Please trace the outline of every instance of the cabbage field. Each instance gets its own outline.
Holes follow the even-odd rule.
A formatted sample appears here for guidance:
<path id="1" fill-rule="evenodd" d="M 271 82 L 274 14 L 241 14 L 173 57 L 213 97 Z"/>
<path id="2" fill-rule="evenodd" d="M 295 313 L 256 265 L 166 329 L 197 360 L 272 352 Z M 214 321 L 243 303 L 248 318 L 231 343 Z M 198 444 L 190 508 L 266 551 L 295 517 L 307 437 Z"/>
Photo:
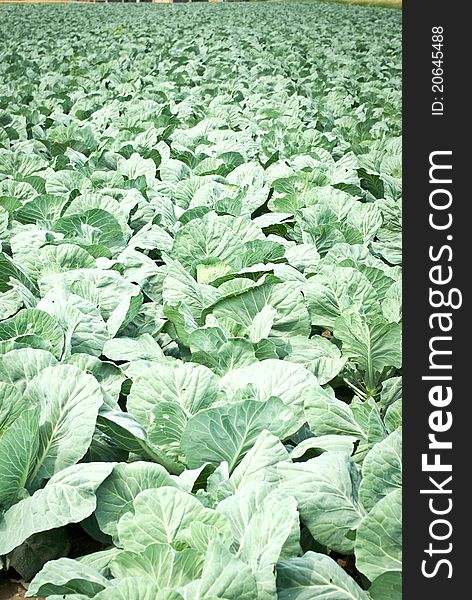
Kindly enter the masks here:
<path id="1" fill-rule="evenodd" d="M 397 600 L 401 599 L 401 17 L 398 11 L 326 3 L 236 4 L 202 5 L 11 5 L 0 9 L 0 577 L 25 581 L 28 596 L 60 600 Z"/>

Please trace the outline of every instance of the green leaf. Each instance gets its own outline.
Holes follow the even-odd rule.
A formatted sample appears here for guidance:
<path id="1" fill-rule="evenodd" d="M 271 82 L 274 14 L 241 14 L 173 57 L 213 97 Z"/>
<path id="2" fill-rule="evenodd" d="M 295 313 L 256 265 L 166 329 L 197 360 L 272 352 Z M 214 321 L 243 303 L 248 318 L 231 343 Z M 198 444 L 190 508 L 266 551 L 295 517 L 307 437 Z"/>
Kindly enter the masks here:
<path id="1" fill-rule="evenodd" d="M 402 399 L 399 399 L 389 406 L 386 411 L 384 419 L 385 427 L 389 433 L 394 431 L 402 426 Z"/>
<path id="2" fill-rule="evenodd" d="M 84 249 L 79 246 L 69 243 L 64 243 L 57 246 L 50 245 L 46 245 L 39 248 L 32 264 L 28 266 L 28 271 L 30 275 L 34 280 L 38 280 L 46 276 L 69 271 L 76 269 L 86 269 L 96 267 L 96 262 L 92 255 Z"/>
<path id="3" fill-rule="evenodd" d="M 37 406 L 24 411 L 0 437 L 0 506 L 9 506 L 19 498 L 25 487 L 30 473 L 36 461 L 39 443 L 38 435 L 39 429 L 39 407 Z"/>
<path id="4" fill-rule="evenodd" d="M 282 561 L 277 565 L 277 584 L 279 600 L 368 600 L 369 596 L 355 582 L 334 560 L 327 556 L 309 551 L 304 556 Z"/>
<path id="5" fill-rule="evenodd" d="M 330 268 L 328 272 L 311 277 L 305 286 L 304 291 L 311 319 L 312 324 L 325 327 L 331 327 L 335 326 L 336 319 L 344 315 L 347 309 L 358 311 L 362 316 L 372 317 L 379 314 L 380 309 L 377 294 L 367 278 L 354 268 L 345 267 L 341 268 Z"/>
<path id="6" fill-rule="evenodd" d="M 354 436 L 342 435 L 324 435 L 316 437 L 310 437 L 302 441 L 291 451 L 290 456 L 292 460 L 301 458 L 308 453 L 311 458 L 314 453 L 315 457 L 324 452 L 345 452 L 350 455 L 352 454 L 356 440 L 358 439 Z"/>
<path id="7" fill-rule="evenodd" d="M 373 508 L 375 504 L 392 491 L 396 489 L 401 489 L 402 481 L 402 435 L 400 431 L 395 431 L 383 440 L 373 446 L 365 458 L 363 464 L 363 476 L 359 491 L 360 498 L 365 508 L 369 510 Z"/>
<path id="8" fill-rule="evenodd" d="M 356 312 L 337 319 L 334 326 L 334 336 L 342 342 L 342 352 L 356 363 L 366 374 L 366 385 L 368 389 L 375 389 L 379 381 L 379 375 L 385 367 L 401 367 L 402 362 L 401 345 L 401 326 L 396 323 L 387 323 L 380 319 L 365 321 Z"/>
<path id="9" fill-rule="evenodd" d="M 19 222 L 25 224 L 33 224 L 39 221 L 48 222 L 52 222 L 59 218 L 63 208 L 67 204 L 67 199 L 68 198 L 49 194 L 41 194 L 23 205 L 15 214 L 16 217 Z"/>
<path id="10" fill-rule="evenodd" d="M 72 465 L 82 458 L 90 445 L 99 408 L 103 402 L 103 396 L 99 385 L 95 379 L 72 365 L 59 365 L 44 368 L 38 375 L 29 382 L 24 395 L 33 405 L 40 405 L 39 443 L 38 454 L 31 477 L 38 483 L 43 479 L 48 479 L 63 469 Z"/>
<path id="11" fill-rule="evenodd" d="M 23 411 L 28 410 L 31 406 L 30 402 L 26 399 L 24 397 L 19 389 L 14 385 L 10 383 L 0 382 L 0 435 L 2 435 L 14 422 L 21 414 Z"/>
<path id="12" fill-rule="evenodd" d="M 383 315 L 387 321 L 393 323 L 393 322 L 398 323 L 402 320 L 402 281 L 397 281 L 391 285 L 386 294 L 382 306 Z"/>
<path id="13" fill-rule="evenodd" d="M 72 466 L 64 469 L 51 478 L 44 488 L 37 491 L 30 497 L 22 500 L 5 512 L 0 521 L 0 555 L 7 554 L 22 543 L 33 534 L 63 526 L 69 523 L 77 523 L 89 516 L 94 511 L 96 504 L 95 491 L 112 470 L 114 464 L 106 463 L 88 463 Z M 54 510 L 50 510 L 49 506 L 54 506 Z"/>
<path id="14" fill-rule="evenodd" d="M 213 261 L 221 262 L 230 264 L 239 251 L 241 242 L 235 235 L 233 230 L 222 217 L 218 217 L 215 213 L 210 213 L 206 218 L 193 220 L 181 227 L 176 234 L 171 256 L 176 259 L 194 275 L 198 264 L 207 264 Z"/>
<path id="15" fill-rule="evenodd" d="M 220 528 L 224 531 L 228 526 L 226 519 L 213 510 L 204 507 L 196 498 L 174 487 L 165 486 L 160 488 L 144 490 L 137 495 L 133 503 L 133 512 L 126 512 L 118 522 L 118 545 L 127 550 L 141 552 L 154 543 L 168 544 L 175 544 L 179 539 L 179 535 L 194 522 L 199 522 Z"/>
<path id="16" fill-rule="evenodd" d="M 365 513 L 358 499 L 358 491 L 360 476 L 355 465 L 348 454 L 339 452 L 327 452 L 309 461 L 290 464 L 282 462 L 277 466 L 281 479 L 279 490 L 292 495 L 296 498 L 301 519 L 318 542 L 340 553 L 351 553 L 354 547 L 350 533 L 358 527 Z"/>
<path id="17" fill-rule="evenodd" d="M 363 401 L 356 397 L 351 402 L 350 407 L 355 419 L 364 433 L 364 439 L 361 440 L 356 450 L 356 459 L 359 463 L 363 460 L 367 452 L 376 444 L 382 441 L 388 434 L 382 419 L 378 405 L 373 398 L 369 398 Z"/>
<path id="18" fill-rule="evenodd" d="M 91 188 L 92 186 L 90 180 L 78 171 L 66 170 L 62 170 L 49 174 L 46 183 L 46 190 L 47 194 L 64 195 L 68 196 L 70 192 L 76 190 L 83 191 Z"/>
<path id="19" fill-rule="evenodd" d="M 75 366 L 85 372 L 94 376 L 104 391 L 116 400 L 118 400 L 122 385 L 126 378 L 120 368 L 114 364 L 100 359 L 89 354 L 80 353 L 76 353 L 67 358 L 64 362 Z"/>
<path id="20" fill-rule="evenodd" d="M 384 409 L 387 408 L 398 400 L 402 399 L 402 377 L 393 377 L 383 382 L 380 397 L 380 404 Z"/>
<path id="21" fill-rule="evenodd" d="M 65 334 L 65 353 L 83 353 L 100 357 L 105 343 L 109 337 L 106 325 L 97 307 L 91 302 L 64 289 L 55 289 L 48 292 L 38 304 L 37 308 L 53 316 L 62 328 Z"/>
<path id="22" fill-rule="evenodd" d="M 36 596 L 49 596 L 54 594 L 58 595 L 81 594 L 88 597 L 94 596 L 107 587 L 109 582 L 93 568 L 83 563 L 67 558 L 61 558 L 47 563 L 42 570 L 33 580 L 28 587 L 28 597 Z"/>
<path id="23" fill-rule="evenodd" d="M 183 588 L 188 596 L 196 600 L 253 600 L 258 597 L 256 581 L 251 569 L 233 555 L 220 543 L 215 541 L 210 546 L 206 555 L 201 578 Z"/>
<path id="24" fill-rule="evenodd" d="M 183 413 L 188 417 L 209 406 L 215 401 L 217 392 L 217 378 L 209 369 L 203 366 L 179 361 L 169 362 L 157 363 L 146 372 L 135 378 L 128 399 L 128 411 L 145 427 L 155 421 L 154 413 L 163 402 L 182 409 Z"/>
<path id="25" fill-rule="evenodd" d="M 98 416 L 97 425 L 104 434 L 110 438 L 113 444 L 120 448 L 147 458 L 152 460 L 165 467 L 170 473 L 179 474 L 185 468 L 181 464 L 174 462 L 172 458 L 167 455 L 153 444 L 144 430 L 136 420 L 129 413 L 118 410 L 111 410 L 107 408 L 102 408 Z"/>
<path id="26" fill-rule="evenodd" d="M 7 254 L 0 252 L 0 292 L 7 292 L 11 287 L 10 278 L 16 279 L 22 283 L 31 291 L 35 289 L 33 284 L 29 279 L 27 275 Z"/>
<path id="27" fill-rule="evenodd" d="M 0 323 L 0 341 L 7 341 L 12 344 L 11 348 L 28 346 L 49 351 L 59 359 L 63 350 L 64 340 L 64 334 L 60 326 L 52 316 L 43 311 L 33 308 L 21 310 L 13 317 Z"/>
<path id="28" fill-rule="evenodd" d="M 208 479 L 208 492 L 218 498 L 223 498 L 233 494 L 238 490 L 255 482 L 264 483 L 274 483 L 278 481 L 277 466 L 279 462 L 288 460 L 288 453 L 285 447 L 276 436 L 265 430 L 259 435 L 253 445 L 230 476 L 226 463 L 223 463 Z"/>
<path id="29" fill-rule="evenodd" d="M 227 406 L 206 409 L 190 419 L 183 433 L 182 446 L 186 456 L 187 464 L 190 468 L 195 468 L 205 463 L 218 464 L 223 461 L 228 462 L 230 473 L 253 445 L 259 434 L 264 430 L 268 430 L 281 439 L 285 439 L 289 434 L 293 433 L 298 429 L 299 425 L 292 412 L 283 403 L 280 399 L 274 397 L 264 402 L 248 400 Z"/>
<path id="30" fill-rule="evenodd" d="M 303 417 L 303 403 L 309 398 L 324 394 L 314 375 L 301 366 L 284 361 L 274 360 L 267 360 L 255 363 L 248 366 L 229 371 L 220 381 L 220 388 L 231 397 L 242 391 L 249 386 L 253 390 L 256 399 L 264 401 L 273 396 L 280 398 L 286 406 L 292 409 L 297 416 Z"/>
<path id="31" fill-rule="evenodd" d="M 182 551 L 176 551 L 168 544 L 152 544 L 141 553 L 126 551 L 120 553 L 110 562 L 110 569 L 114 578 L 136 577 L 147 579 L 156 585 L 159 590 L 170 588 L 178 588 L 201 576 L 203 557 L 193 549 L 186 549 Z"/>
<path id="32" fill-rule="evenodd" d="M 370 597 L 374 600 L 383 600 L 387 598 L 390 600 L 402 600 L 402 573 L 399 571 L 390 571 L 376 578 L 368 590 Z"/>
<path id="33" fill-rule="evenodd" d="M 102 244 L 107 245 L 116 240 L 121 240 L 124 234 L 120 225 L 113 215 L 105 210 L 96 208 L 88 210 L 82 213 L 62 217 L 55 222 L 54 227 L 54 231 L 61 233 L 68 239 L 76 240 L 82 243 L 89 244 Z"/>
<path id="34" fill-rule="evenodd" d="M 141 176 L 145 176 L 148 185 L 156 175 L 156 165 L 152 159 L 144 159 L 137 153 L 133 153 L 129 159 L 122 159 L 118 161 L 117 168 L 117 172 L 125 176 L 130 180 L 134 180 Z"/>
<path id="35" fill-rule="evenodd" d="M 336 398 L 333 391 L 328 387 L 315 397 L 309 397 L 305 403 L 305 410 L 306 418 L 311 430 L 318 436 L 327 435 L 346 435 L 355 437 L 359 439 L 364 438 L 366 434 L 357 421 L 350 406 L 344 402 Z"/>
<path id="36" fill-rule="evenodd" d="M 28 383 L 43 369 L 57 364 L 57 360 L 50 352 L 38 349 L 28 348 L 13 350 L 1 356 L 0 357 L 0 381 L 13 384 L 20 392 L 24 391 Z"/>
<path id="37" fill-rule="evenodd" d="M 183 600 L 182 596 L 176 592 L 172 591 L 168 591 L 160 592 L 158 587 L 147 579 L 135 577 L 128 577 L 115 582 L 94 596 L 94 600 Z"/>
<path id="38" fill-rule="evenodd" d="M 358 528 L 355 548 L 356 562 L 357 568 L 371 581 L 384 574 L 390 572 L 401 571 L 402 543 L 402 521 L 401 517 L 402 497 L 402 489 L 396 489 L 388 494 L 378 502 L 363 520 Z"/>
<path id="39" fill-rule="evenodd" d="M 159 488 L 165 486 L 175 486 L 174 482 L 162 466 L 156 464 L 138 461 L 133 463 L 115 465 L 111 474 L 97 490 L 97 506 L 95 514 L 100 528 L 103 532 L 113 536 L 117 534 L 117 524 L 123 514 L 133 510 L 133 501 L 142 490 Z"/>
<path id="40" fill-rule="evenodd" d="M 258 590 L 257 598 L 270 600 L 276 593 L 275 566 L 281 555 L 284 546 L 289 545 L 294 554 L 298 552 L 299 522 L 296 500 L 292 497 L 280 494 L 279 490 L 270 486 L 256 483 L 251 486 L 247 486 L 219 504 L 218 511 L 226 515 L 229 519 L 238 548 L 238 557 L 250 567 L 255 576 Z"/>
<path id="41" fill-rule="evenodd" d="M 289 338 L 293 336 L 308 336 L 310 331 L 309 316 L 301 292 L 294 288 L 291 283 L 273 284 L 268 283 L 248 290 L 235 296 L 222 299 L 215 304 L 211 312 L 235 337 L 248 337 L 254 342 L 269 336 Z"/>
<path id="42" fill-rule="evenodd" d="M 284 360 L 295 363 L 301 364 L 315 375 L 320 385 L 324 385 L 336 377 L 342 369 L 347 360 L 336 345 L 324 337 L 319 336 L 315 336 L 309 339 L 299 336 L 287 340 L 284 350 L 288 353 Z"/>
<path id="43" fill-rule="evenodd" d="M 159 345 L 153 337 L 148 332 L 134 338 L 120 337 L 109 340 L 104 344 L 103 355 L 114 361 L 126 361 L 149 360 L 161 361 L 164 360 L 164 355 Z"/>

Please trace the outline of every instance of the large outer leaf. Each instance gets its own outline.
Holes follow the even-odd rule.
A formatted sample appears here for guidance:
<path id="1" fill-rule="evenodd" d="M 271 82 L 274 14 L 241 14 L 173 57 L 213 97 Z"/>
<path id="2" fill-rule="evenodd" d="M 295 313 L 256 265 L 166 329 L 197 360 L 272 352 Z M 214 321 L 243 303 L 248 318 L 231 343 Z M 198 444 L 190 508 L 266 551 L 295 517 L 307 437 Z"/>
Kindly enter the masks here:
<path id="1" fill-rule="evenodd" d="M 139 336 L 131 338 L 127 337 L 120 337 L 111 339 L 106 342 L 103 349 L 103 354 L 107 357 L 114 361 L 131 361 L 143 360 L 164 361 L 165 357 L 159 345 L 153 337 L 149 333 L 145 333 Z"/>
<path id="2" fill-rule="evenodd" d="M 290 362 L 301 364 L 315 375 L 320 385 L 324 385 L 336 377 L 343 367 L 347 359 L 343 357 L 340 350 L 335 344 L 323 337 L 319 336 L 315 336 L 309 339 L 299 336 L 288 339 L 284 349 L 288 354 L 284 359 Z"/>
<path id="3" fill-rule="evenodd" d="M 109 247 L 114 251 L 124 248 L 125 243 L 124 235 L 121 227 L 115 217 L 105 210 L 99 209 L 92 209 L 80 214 L 76 214 L 68 216 L 64 216 L 57 220 L 54 226 L 54 230 L 64 235 L 66 240 L 71 240 L 77 243 L 89 247 L 102 245 L 105 249 L 105 255 L 109 254 L 106 248 Z"/>
<path id="4" fill-rule="evenodd" d="M 195 273 L 197 264 L 206 263 L 217 260 L 230 263 L 237 254 L 241 243 L 232 228 L 226 224 L 223 219 L 212 213 L 210 217 L 205 219 L 196 219 L 181 227 L 176 235 L 172 251 L 172 257 L 178 260 L 185 267 Z"/>
<path id="5" fill-rule="evenodd" d="M 0 435 L 2 435 L 5 430 L 12 425 L 17 418 L 21 415 L 22 411 L 26 410 L 31 407 L 31 403 L 24 396 L 18 388 L 13 384 L 0 381 Z"/>
<path id="6" fill-rule="evenodd" d="M 201 578 L 183 588 L 182 593 L 186 600 L 253 600 L 258 597 L 257 587 L 255 578 L 249 567 L 233 555 L 221 543 L 213 542 L 207 552 Z"/>
<path id="7" fill-rule="evenodd" d="M 217 389 L 217 377 L 205 366 L 177 361 L 157 364 L 145 373 L 134 380 L 128 400 L 128 409 L 142 424 L 153 423 L 153 413 L 160 403 L 165 402 L 181 407 L 185 413 L 189 416 L 210 405 L 216 399 Z"/>
<path id="8" fill-rule="evenodd" d="M 36 460 L 39 442 L 38 438 L 39 424 L 39 406 L 24 411 L 0 437 L 0 506 L 8 505 L 17 498 L 19 493 L 25 488 L 27 479 Z"/>
<path id="9" fill-rule="evenodd" d="M 264 429 L 258 437 L 251 448 L 239 464 L 234 470 L 229 480 L 230 488 L 235 491 L 256 481 L 262 484 L 262 482 L 275 482 L 278 478 L 276 466 L 279 462 L 288 460 L 288 453 L 285 447 L 276 436 L 272 434 L 268 431 Z"/>
<path id="10" fill-rule="evenodd" d="M 67 272 L 55 274 L 42 277 L 39 282 L 40 291 L 43 296 L 50 290 L 58 286 L 65 286 L 68 290 L 89 300 L 96 302 L 103 318 L 107 320 L 120 303 L 125 295 L 131 294 L 136 289 L 136 285 L 124 279 L 117 271 L 86 268 L 68 270 Z"/>
<path id="11" fill-rule="evenodd" d="M 312 431 L 317 435 L 351 435 L 360 439 L 366 435 L 357 421 L 350 406 L 335 397 L 332 389 L 328 388 L 323 390 L 314 397 L 308 397 L 305 402 L 305 412 L 307 421 Z"/>
<path id="12" fill-rule="evenodd" d="M 225 500 L 218 506 L 218 510 L 227 516 L 232 526 L 233 534 L 238 546 L 238 557 L 250 566 L 256 578 L 258 590 L 258 600 L 270 600 L 276 596 L 276 586 L 274 568 L 281 555 L 284 545 L 288 544 L 290 553 L 298 553 L 299 523 L 296 500 L 292 497 L 280 493 L 278 489 L 269 485 L 261 485 L 257 483 L 251 486 L 247 486 L 235 495 Z"/>
<path id="13" fill-rule="evenodd" d="M 403 588 L 402 587 L 402 573 L 399 571 L 388 571 L 374 580 L 374 581 L 368 590 L 370 597 L 374 600 L 384 600 L 388 598 L 388 600 L 401 600 L 403 596 L 402 595 Z"/>
<path id="14" fill-rule="evenodd" d="M 401 431 L 395 431 L 386 438 L 373 446 L 366 456 L 363 463 L 363 476 L 359 491 L 360 497 L 364 507 L 368 510 L 372 509 L 375 504 L 392 491 L 401 487 L 402 483 L 402 435 Z"/>
<path id="15" fill-rule="evenodd" d="M 213 304 L 218 299 L 219 295 L 218 291 L 213 287 L 196 282 L 189 272 L 182 266 L 178 260 L 174 260 L 168 267 L 164 281 L 162 294 L 164 303 L 170 306 L 177 306 L 181 303 L 188 307 L 193 317 L 198 320 L 201 316 L 204 309 Z"/>
<path id="16" fill-rule="evenodd" d="M 36 309 L 24 309 L 19 312 L 13 317 L 0 323 L 0 340 L 9 341 L 13 344 L 32 347 L 50 351 L 55 357 L 60 358 L 63 349 L 64 339 L 64 335 L 62 329 L 54 318 L 46 312 Z"/>
<path id="17" fill-rule="evenodd" d="M 49 596 L 54 594 L 61 595 L 67 595 L 72 593 L 81 594 L 91 597 L 107 587 L 108 580 L 91 567 L 80 562 L 66 558 L 61 558 L 57 560 L 48 562 L 44 567 L 40 573 L 38 573 L 28 587 L 28 596 Z"/>
<path id="18" fill-rule="evenodd" d="M 98 487 L 111 472 L 113 468 L 113 463 L 87 463 L 68 467 L 51 478 L 44 488 L 37 491 L 30 497 L 20 501 L 5 512 L 0 522 L 0 555 L 7 554 L 33 534 L 63 526 L 69 523 L 77 523 L 89 516 L 94 511 L 96 504 L 95 492 Z M 49 509 L 54 505 L 54 510 Z"/>
<path id="19" fill-rule="evenodd" d="M 95 427 L 95 423 L 99 408 L 103 402 L 102 392 L 96 379 L 72 365 L 59 365 L 44 368 L 28 385 L 24 395 L 32 404 L 41 406 L 39 434 L 39 446 L 34 475 L 38 481 L 49 478 L 60 470 L 72 465 L 82 458 L 90 444 Z"/>
<path id="20" fill-rule="evenodd" d="M 65 333 L 65 353 L 84 353 L 100 357 L 105 343 L 109 337 L 105 323 L 101 316 L 99 311 L 93 303 L 79 296 L 60 289 L 48 292 L 42 300 L 38 303 L 37 308 L 53 316 L 61 326 Z"/>
<path id="21" fill-rule="evenodd" d="M 368 600 L 369 596 L 355 582 L 335 561 L 326 555 L 316 553 L 309 551 L 304 556 L 282 561 L 277 566 L 278 600 Z"/>
<path id="22" fill-rule="evenodd" d="M 392 432 L 402 426 L 402 399 L 399 399 L 389 406 L 386 411 L 384 418 L 385 426 L 388 432 Z"/>
<path id="23" fill-rule="evenodd" d="M 8 255 L 3 252 L 0 252 L 0 292 L 7 292 L 11 287 L 9 282 L 10 278 L 16 279 L 32 291 L 34 290 L 34 287 L 27 275 Z"/>
<path id="24" fill-rule="evenodd" d="M 236 404 L 206 409 L 190 419 L 184 431 L 182 439 L 182 447 L 186 455 L 187 463 L 190 468 L 195 468 L 207 462 L 217 464 L 225 460 L 228 464 L 231 472 L 253 445 L 260 433 L 266 429 L 281 439 L 285 439 L 290 434 L 295 432 L 300 424 L 290 409 L 278 398 L 272 398 L 265 402 L 247 400 Z"/>
<path id="25" fill-rule="evenodd" d="M 70 191 L 77 190 L 83 191 L 91 188 L 92 186 L 90 180 L 80 173 L 76 171 L 68 170 L 60 170 L 62 171 L 55 172 L 48 176 L 46 183 L 46 192 L 49 194 L 64 194 L 68 195 Z"/>
<path id="26" fill-rule="evenodd" d="M 370 387 L 376 388 L 378 374 L 386 367 L 401 367 L 402 362 L 401 345 L 401 326 L 396 323 L 387 323 L 381 319 L 365 321 L 357 313 L 351 313 L 337 319 L 334 326 L 334 336 L 342 342 L 342 350 L 344 354 L 352 359 L 360 368 L 366 372 L 366 384 Z"/>
<path id="27" fill-rule="evenodd" d="M 91 254 L 84 249 L 76 245 L 69 243 L 65 243 L 58 246 L 47 245 L 39 248 L 32 262 L 28 264 L 28 272 L 33 279 L 37 280 L 44 276 L 60 273 L 75 269 L 88 268 L 94 268 L 96 263 Z"/>
<path id="28" fill-rule="evenodd" d="M 133 153 L 129 159 L 119 159 L 117 166 L 117 172 L 132 180 L 142 175 L 144 175 L 149 184 L 155 176 L 156 172 L 156 165 L 152 159 L 144 159 L 137 153 Z"/>
<path id="29" fill-rule="evenodd" d="M 267 333 L 264 337 L 272 336 L 277 337 L 308 336 L 310 332 L 309 316 L 301 292 L 290 283 L 273 284 L 269 283 L 248 290 L 238 295 L 220 300 L 212 309 L 212 314 L 227 327 L 234 336 L 243 336 L 254 337 L 254 333 L 257 328 L 257 322 L 261 317 L 269 306 L 273 312 L 270 321 L 267 314 L 264 318 L 271 324 Z"/>
<path id="30" fill-rule="evenodd" d="M 356 562 L 357 567 L 369 580 L 373 581 L 385 573 L 393 571 L 401 571 L 402 543 L 402 522 L 401 518 L 402 490 L 398 489 L 391 492 L 379 501 L 362 521 L 358 528 L 355 548 Z"/>
<path id="31" fill-rule="evenodd" d="M 347 453 L 328 452 L 306 462 L 292 464 L 282 462 L 277 466 L 281 479 L 279 490 L 296 497 L 301 519 L 317 541 L 338 552 L 345 553 L 352 552 L 354 544 L 349 533 L 358 527 L 365 513 L 358 499 L 359 474 L 355 465 Z"/>
<path id="32" fill-rule="evenodd" d="M 396 401 L 402 399 L 402 376 L 398 377 L 393 377 L 383 382 L 382 387 L 380 398 L 380 404 L 384 409 L 387 408 Z"/>
<path id="33" fill-rule="evenodd" d="M 250 384 L 256 392 L 256 399 L 266 400 L 272 396 L 278 397 L 298 415 L 303 413 L 303 403 L 307 398 L 314 397 L 323 392 L 314 375 L 301 366 L 284 361 L 272 360 L 267 360 L 229 371 L 220 381 L 221 389 L 232 396 Z"/>
<path id="34" fill-rule="evenodd" d="M 217 377 L 205 366 L 177 361 L 173 362 L 167 361 L 155 365 L 136 378 L 133 383 L 127 405 L 129 413 L 135 417 L 146 430 L 149 441 L 168 456 L 177 461 L 181 458 L 180 441 L 188 419 L 194 414 L 209 406 L 216 400 L 217 388 Z"/>
<path id="35" fill-rule="evenodd" d="M 120 553 L 110 562 L 110 569 L 113 576 L 118 579 L 132 576 L 145 578 L 157 585 L 158 589 L 175 588 L 185 585 L 200 576 L 202 569 L 203 557 L 196 551 L 188 548 L 178 552 L 173 549 L 171 545 L 158 543 L 149 546 L 141 553 L 126 551 Z"/>
<path id="36" fill-rule="evenodd" d="M 94 376 L 100 384 L 103 390 L 117 401 L 118 399 L 122 385 L 126 378 L 120 368 L 112 363 L 84 353 L 77 353 L 70 356 L 64 362 L 74 365 L 86 372 Z"/>
<path id="37" fill-rule="evenodd" d="M 312 324 L 327 327 L 333 327 L 337 318 L 343 315 L 346 310 L 355 307 L 360 313 L 371 317 L 380 313 L 380 308 L 376 292 L 366 277 L 356 269 L 348 267 L 330 269 L 326 272 L 310 278 L 304 289 Z"/>
<path id="38" fill-rule="evenodd" d="M 323 436 L 309 437 L 301 442 L 291 451 L 290 456 L 293 460 L 302 458 L 306 453 L 312 450 L 316 456 L 326 451 L 332 451 L 345 452 L 351 455 L 357 438 L 353 436 L 343 435 L 325 435 Z"/>
<path id="39" fill-rule="evenodd" d="M 12 316 L 22 308 L 23 304 L 23 300 L 19 294 L 16 289 L 10 289 L 4 292 L 0 292 L 0 320 L 6 319 Z"/>
<path id="40" fill-rule="evenodd" d="M 224 530 L 228 527 L 226 520 L 219 514 L 214 511 L 204 507 L 196 498 L 174 487 L 162 487 L 162 488 L 144 490 L 137 495 L 133 503 L 134 514 L 130 512 L 123 515 L 118 523 L 118 545 L 133 551 L 142 551 L 150 545 L 156 543 L 173 543 L 177 541 L 180 533 L 186 529 L 193 523 L 198 521 L 206 524 L 213 525 Z"/>
<path id="41" fill-rule="evenodd" d="M 25 348 L 10 351 L 0 357 L 0 381 L 2 381 L 14 384 L 20 392 L 23 392 L 29 381 L 35 377 L 42 369 L 57 364 L 56 358 L 49 352 L 43 350 L 30 348 Z"/>
<path id="42" fill-rule="evenodd" d="M 126 577 L 109 586 L 94 596 L 94 600 L 181 600 L 182 597 L 177 592 L 164 592 L 161 594 L 158 587 L 147 579 L 135 577 Z"/>
<path id="43" fill-rule="evenodd" d="M 156 464 L 143 462 L 135 462 L 130 464 L 119 464 L 115 466 L 111 475 L 98 489 L 97 496 L 96 518 L 102 531 L 110 535 L 115 535 L 117 531 L 117 524 L 122 515 L 133 510 L 133 502 L 136 496 L 143 490 L 176 485 L 162 466 Z"/>

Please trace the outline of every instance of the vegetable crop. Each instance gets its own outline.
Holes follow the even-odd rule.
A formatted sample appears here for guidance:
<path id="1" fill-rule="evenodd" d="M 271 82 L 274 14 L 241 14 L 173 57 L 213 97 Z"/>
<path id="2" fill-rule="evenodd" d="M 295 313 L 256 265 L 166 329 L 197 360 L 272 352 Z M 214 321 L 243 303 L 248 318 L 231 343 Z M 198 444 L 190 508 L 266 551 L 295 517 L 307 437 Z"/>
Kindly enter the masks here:
<path id="1" fill-rule="evenodd" d="M 72 600 L 307 600 L 395 600 L 401 597 L 401 15 L 395 11 L 316 3 L 310 4 L 1 6 L 0 14 L 0 553 L 4 566 L 31 580 L 28 596 Z"/>

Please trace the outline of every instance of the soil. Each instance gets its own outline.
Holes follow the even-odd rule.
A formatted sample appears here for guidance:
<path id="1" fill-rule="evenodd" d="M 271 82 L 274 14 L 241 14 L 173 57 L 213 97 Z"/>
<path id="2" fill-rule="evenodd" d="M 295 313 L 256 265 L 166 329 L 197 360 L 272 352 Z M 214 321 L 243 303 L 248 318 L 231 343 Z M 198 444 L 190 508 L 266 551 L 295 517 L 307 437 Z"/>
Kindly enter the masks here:
<path id="1" fill-rule="evenodd" d="M 0 580 L 0 600 L 25 600 L 26 589 L 19 582 L 8 580 Z M 43 599 L 37 599 L 40 600 L 45 600 Z"/>
<path id="2" fill-rule="evenodd" d="M 25 597 L 26 590 L 21 584 L 12 582 L 0 582 L 0 600 L 23 600 Z"/>

